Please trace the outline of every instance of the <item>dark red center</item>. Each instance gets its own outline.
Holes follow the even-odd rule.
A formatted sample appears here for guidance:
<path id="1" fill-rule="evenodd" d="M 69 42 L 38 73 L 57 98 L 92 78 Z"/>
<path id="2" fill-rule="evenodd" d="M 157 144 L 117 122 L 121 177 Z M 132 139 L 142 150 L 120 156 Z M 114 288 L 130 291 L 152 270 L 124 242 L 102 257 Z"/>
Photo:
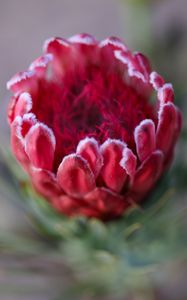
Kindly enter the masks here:
<path id="1" fill-rule="evenodd" d="M 126 84 L 120 73 L 110 68 L 101 68 L 95 64 L 90 63 L 85 69 L 75 68 L 74 71 L 67 70 L 60 84 L 55 81 L 48 81 L 43 79 L 39 81 L 38 95 L 34 99 L 33 111 L 36 115 L 39 121 L 43 122 L 49 126 L 53 131 L 56 138 L 56 151 L 54 169 L 56 169 L 64 156 L 75 151 L 79 141 L 87 136 L 96 138 L 101 144 L 108 138 L 124 140 L 132 149 L 135 149 L 133 133 L 136 126 L 145 118 L 154 118 L 154 109 L 148 102 L 148 100 L 139 95 L 134 89 Z"/>

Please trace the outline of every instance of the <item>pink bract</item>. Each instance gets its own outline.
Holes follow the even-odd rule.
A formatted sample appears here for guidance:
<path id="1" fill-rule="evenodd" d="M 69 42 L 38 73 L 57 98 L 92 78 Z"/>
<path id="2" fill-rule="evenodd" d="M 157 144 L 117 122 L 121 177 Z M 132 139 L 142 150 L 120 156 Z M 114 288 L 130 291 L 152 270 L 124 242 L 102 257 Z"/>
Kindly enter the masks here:
<path id="1" fill-rule="evenodd" d="M 58 38 L 51 38 L 46 41 L 43 48 L 44 54 L 33 62 L 26 71 L 18 73 L 6 84 L 13 93 L 8 110 L 8 118 L 11 130 L 11 143 L 13 152 L 16 158 L 29 175 L 36 190 L 48 200 L 55 209 L 68 216 L 81 215 L 107 220 L 121 216 L 129 207 L 139 202 L 148 194 L 172 160 L 175 145 L 181 129 L 181 115 L 178 109 L 174 104 L 174 92 L 171 84 L 165 82 L 161 76 L 151 69 L 148 59 L 140 53 L 132 53 L 120 39 L 112 37 L 100 42 L 88 34 L 79 34 L 68 39 Z M 151 99 L 155 92 L 155 104 Z"/>

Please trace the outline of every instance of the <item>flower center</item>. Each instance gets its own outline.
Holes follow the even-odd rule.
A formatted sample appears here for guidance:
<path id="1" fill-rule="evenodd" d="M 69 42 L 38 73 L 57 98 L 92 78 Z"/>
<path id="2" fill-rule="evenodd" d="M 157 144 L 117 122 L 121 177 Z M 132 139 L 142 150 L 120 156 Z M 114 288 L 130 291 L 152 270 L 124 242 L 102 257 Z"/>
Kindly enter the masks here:
<path id="1" fill-rule="evenodd" d="M 33 110 L 38 120 L 48 125 L 53 131 L 56 138 L 56 152 L 54 166 L 55 170 L 65 155 L 75 151 L 79 141 L 87 136 L 96 138 L 101 144 L 108 138 L 124 140 L 132 149 L 135 149 L 133 133 L 136 126 L 145 118 L 154 118 L 154 109 L 150 104 L 131 87 L 126 84 L 121 75 L 113 71 L 103 70 L 93 65 L 88 68 L 85 72 L 78 70 L 65 74 L 62 80 L 62 85 L 55 82 L 43 80 L 40 81 L 39 93 L 34 101 Z"/>

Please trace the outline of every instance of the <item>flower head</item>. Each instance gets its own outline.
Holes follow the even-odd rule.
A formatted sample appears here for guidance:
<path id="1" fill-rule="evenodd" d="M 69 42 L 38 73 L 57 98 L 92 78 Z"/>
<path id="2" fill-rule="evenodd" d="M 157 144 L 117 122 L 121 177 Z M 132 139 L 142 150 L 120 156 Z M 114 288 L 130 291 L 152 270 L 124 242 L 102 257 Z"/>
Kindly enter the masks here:
<path id="1" fill-rule="evenodd" d="M 120 39 L 112 37 L 100 42 L 88 34 L 81 34 L 72 37 L 67 40 L 60 38 L 51 38 L 44 43 L 44 54 L 33 62 L 27 71 L 18 73 L 7 83 L 7 87 L 14 93 L 10 101 L 8 112 L 8 118 L 11 129 L 11 144 L 14 155 L 29 175 L 36 190 L 45 197 L 58 211 L 68 215 L 84 215 L 105 220 L 121 216 L 129 206 L 142 200 L 153 187 L 171 161 L 176 141 L 180 132 L 181 124 L 181 114 L 174 104 L 174 92 L 171 84 L 165 82 L 159 74 L 151 70 L 149 62 L 145 56 L 140 53 L 133 53 L 124 45 Z M 150 100 L 155 92 L 155 101 Z"/>

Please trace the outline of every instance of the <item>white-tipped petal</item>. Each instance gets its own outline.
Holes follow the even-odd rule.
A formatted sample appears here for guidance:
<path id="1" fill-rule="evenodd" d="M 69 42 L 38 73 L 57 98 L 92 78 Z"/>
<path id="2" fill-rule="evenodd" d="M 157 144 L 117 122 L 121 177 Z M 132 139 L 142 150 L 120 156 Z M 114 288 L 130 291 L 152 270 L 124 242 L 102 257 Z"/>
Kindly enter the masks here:
<path id="1" fill-rule="evenodd" d="M 96 177 L 99 173 L 103 164 L 103 159 L 97 142 L 94 138 L 90 138 L 86 137 L 85 139 L 80 141 L 77 147 L 77 154 L 82 155 L 80 156 L 87 160 L 93 173 L 94 173 Z"/>
<path id="2" fill-rule="evenodd" d="M 136 145 L 137 152 L 139 157 L 140 161 L 144 161 L 155 149 L 156 145 L 155 130 L 155 125 L 153 121 L 149 119 L 145 119 L 135 128 L 134 137 Z"/>
<path id="3" fill-rule="evenodd" d="M 46 125 L 42 123 L 37 123 L 33 126 L 32 126 L 28 132 L 25 137 L 25 150 L 31 162 L 31 164 L 37 168 L 40 168 L 48 170 L 52 170 L 56 142 L 55 137 L 52 130 Z"/>

